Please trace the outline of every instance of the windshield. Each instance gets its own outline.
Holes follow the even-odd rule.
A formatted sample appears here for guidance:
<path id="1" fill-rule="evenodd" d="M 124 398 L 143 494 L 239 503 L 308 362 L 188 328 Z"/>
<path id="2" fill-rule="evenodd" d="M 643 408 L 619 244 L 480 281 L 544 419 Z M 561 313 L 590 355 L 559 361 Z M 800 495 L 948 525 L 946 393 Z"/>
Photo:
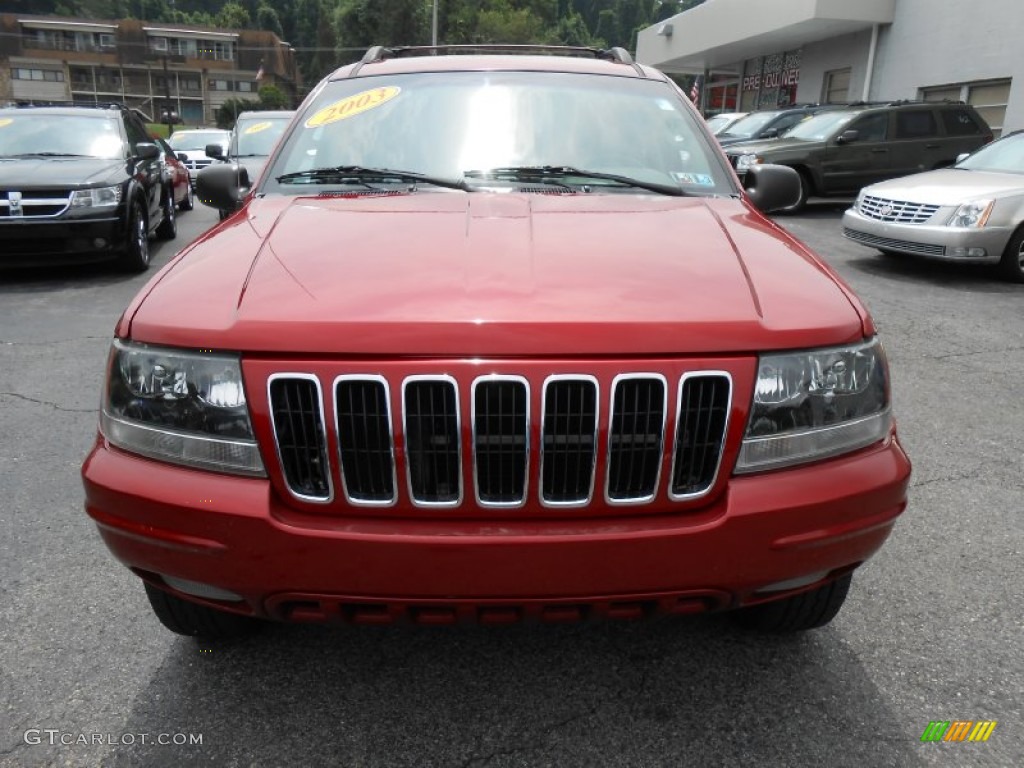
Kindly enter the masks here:
<path id="1" fill-rule="evenodd" d="M 168 141 L 171 147 L 178 151 L 203 151 L 208 144 L 219 144 L 226 146 L 228 142 L 229 133 L 225 131 L 182 131 L 173 133 Z"/>
<path id="2" fill-rule="evenodd" d="M 269 155 L 275 144 L 290 122 L 292 116 L 290 112 L 287 116 L 244 120 L 239 120 L 236 125 L 235 132 L 237 140 L 237 156 L 265 156 Z"/>
<path id="3" fill-rule="evenodd" d="M 797 124 L 784 134 L 785 138 L 790 139 L 794 138 L 809 141 L 824 141 L 852 120 L 855 115 L 843 112 L 822 112 L 807 119 Z"/>
<path id="4" fill-rule="evenodd" d="M 24 113 L 0 115 L 0 156 L 40 155 L 47 156 L 83 156 L 112 159 L 125 157 L 125 148 L 115 119 L 101 115 L 62 115 L 22 112 Z"/>
<path id="5" fill-rule="evenodd" d="M 330 82 L 298 119 L 266 177 L 273 187 L 277 178 L 314 169 L 352 166 L 398 170 L 449 180 L 471 179 L 471 185 L 515 183 L 529 177 L 554 183 L 560 169 L 571 168 L 640 180 L 698 194 L 733 193 L 729 174 L 710 145 L 699 118 L 683 104 L 676 91 L 664 83 L 630 78 L 543 72 L 434 72 Z M 565 173 L 581 186 L 644 192 L 615 181 Z M 276 182 L 278 191 L 295 193 L 296 183 L 325 183 L 326 176 L 308 176 Z"/>
<path id="6" fill-rule="evenodd" d="M 983 147 L 955 166 L 960 169 L 1024 174 L 1024 134 L 1016 134 L 991 143 Z"/>
<path id="7" fill-rule="evenodd" d="M 748 138 L 753 137 L 760 133 L 765 126 L 781 114 L 779 111 L 763 112 L 753 113 L 737 121 L 731 126 L 728 129 L 724 136 L 735 137 L 744 137 Z"/>

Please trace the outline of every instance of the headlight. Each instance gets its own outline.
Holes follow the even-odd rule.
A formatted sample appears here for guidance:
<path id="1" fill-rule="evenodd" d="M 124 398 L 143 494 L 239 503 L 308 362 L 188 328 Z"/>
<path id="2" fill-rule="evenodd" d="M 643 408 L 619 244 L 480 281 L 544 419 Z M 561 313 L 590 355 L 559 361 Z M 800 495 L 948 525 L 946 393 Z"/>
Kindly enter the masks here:
<path id="1" fill-rule="evenodd" d="M 72 197 L 71 206 L 75 208 L 92 208 L 117 206 L 121 198 L 121 186 L 116 186 L 79 190 L 75 190 Z"/>
<path id="2" fill-rule="evenodd" d="M 977 228 L 984 227 L 990 215 L 995 200 L 981 200 L 960 205 L 946 225 L 954 227 Z"/>
<path id="3" fill-rule="evenodd" d="M 755 165 L 762 163 L 764 161 L 759 156 L 753 153 L 745 153 L 747 154 L 742 154 L 737 157 L 736 170 L 746 170 Z"/>
<path id="4" fill-rule="evenodd" d="M 254 476 L 265 476 L 263 464 L 255 441 L 245 397 L 238 356 L 198 353 L 115 341 L 110 354 L 107 382 L 100 422 L 101 431 L 112 444 L 124 450 L 159 460 L 217 471 Z"/>
<path id="5" fill-rule="evenodd" d="M 859 449 L 883 439 L 889 432 L 891 425 L 887 366 L 880 341 L 874 340 L 853 346 L 803 352 L 765 355 L 760 358 L 754 398 L 746 432 L 735 471 L 743 473 L 813 461 Z"/>

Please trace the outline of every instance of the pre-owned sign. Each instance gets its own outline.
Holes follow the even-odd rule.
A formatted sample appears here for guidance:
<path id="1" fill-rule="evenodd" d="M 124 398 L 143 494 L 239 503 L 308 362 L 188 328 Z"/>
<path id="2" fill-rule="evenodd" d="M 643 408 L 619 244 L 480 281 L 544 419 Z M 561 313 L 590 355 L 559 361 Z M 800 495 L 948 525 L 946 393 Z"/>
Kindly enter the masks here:
<path id="1" fill-rule="evenodd" d="M 747 91 L 756 90 L 759 88 L 771 89 L 780 87 L 797 85 L 799 80 L 799 68 L 792 68 L 779 71 L 753 75 L 744 77 L 742 81 L 742 90 Z"/>

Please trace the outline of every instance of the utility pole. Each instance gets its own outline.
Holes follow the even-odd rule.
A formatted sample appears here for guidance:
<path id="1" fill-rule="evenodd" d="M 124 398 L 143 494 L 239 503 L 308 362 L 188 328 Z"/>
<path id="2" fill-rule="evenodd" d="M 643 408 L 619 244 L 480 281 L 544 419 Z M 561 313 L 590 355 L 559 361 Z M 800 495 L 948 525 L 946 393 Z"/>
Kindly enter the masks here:
<path id="1" fill-rule="evenodd" d="M 437 46 L 438 30 L 438 4 L 439 0 L 433 0 L 432 29 L 432 46 Z"/>
<path id="2" fill-rule="evenodd" d="M 168 54 L 164 53 L 162 59 L 164 78 L 165 102 L 165 108 L 166 122 L 168 130 L 168 139 L 173 131 L 173 113 L 171 107 L 171 102 L 169 81 L 168 62 Z"/>

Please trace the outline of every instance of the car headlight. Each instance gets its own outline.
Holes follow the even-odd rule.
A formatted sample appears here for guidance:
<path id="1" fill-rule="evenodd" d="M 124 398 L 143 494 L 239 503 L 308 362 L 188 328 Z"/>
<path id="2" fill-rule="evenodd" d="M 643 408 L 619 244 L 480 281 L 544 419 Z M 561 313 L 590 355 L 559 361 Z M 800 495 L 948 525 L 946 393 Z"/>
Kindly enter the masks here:
<path id="1" fill-rule="evenodd" d="M 154 459 L 210 470 L 252 476 L 265 476 L 264 466 L 255 440 L 245 396 L 238 355 L 193 352 L 127 343 L 117 340 L 112 346 L 100 423 L 101 432 L 116 447 Z"/>
<path id="2" fill-rule="evenodd" d="M 851 346 L 761 356 L 751 412 L 735 472 L 744 473 L 809 462 L 860 449 L 885 438 L 891 427 L 887 363 L 880 342 L 874 339 Z"/>
<path id="3" fill-rule="evenodd" d="M 948 226 L 970 228 L 977 228 L 984 227 L 991 213 L 995 200 L 980 200 L 960 205 L 947 223 Z"/>
<path id="4" fill-rule="evenodd" d="M 763 163 L 763 159 L 754 153 L 747 153 L 737 156 L 736 169 L 741 171 L 746 170 L 755 165 Z"/>
<path id="5" fill-rule="evenodd" d="M 75 190 L 72 197 L 71 206 L 75 208 L 89 208 L 112 207 L 117 206 L 121 198 L 121 186 L 114 186 L 79 190 Z"/>

